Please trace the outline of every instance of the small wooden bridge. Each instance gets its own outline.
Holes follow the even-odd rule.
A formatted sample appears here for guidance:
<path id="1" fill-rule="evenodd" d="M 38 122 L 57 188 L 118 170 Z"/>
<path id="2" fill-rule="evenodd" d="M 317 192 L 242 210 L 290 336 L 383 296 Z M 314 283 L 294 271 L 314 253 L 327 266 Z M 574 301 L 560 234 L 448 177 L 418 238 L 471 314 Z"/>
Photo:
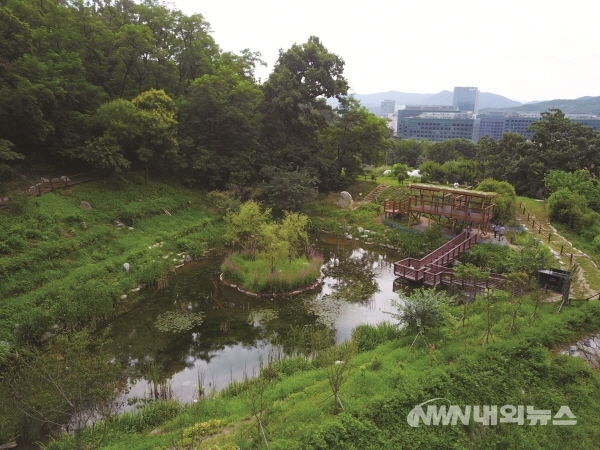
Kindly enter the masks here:
<path id="1" fill-rule="evenodd" d="M 427 255 L 421 259 L 407 258 L 394 263 L 394 274 L 398 277 L 408 280 L 418 282 L 424 281 L 425 271 L 432 266 L 443 266 L 453 261 L 470 248 L 477 242 L 477 233 L 465 231 Z"/>
<path id="2" fill-rule="evenodd" d="M 452 262 L 465 252 L 474 246 L 479 235 L 475 232 L 465 231 L 421 259 L 407 258 L 394 263 L 394 273 L 397 277 L 414 282 L 421 282 L 426 286 L 434 287 L 440 285 L 466 287 L 480 291 L 502 285 L 505 281 L 501 275 L 492 274 L 485 280 L 478 281 L 461 279 L 455 276 L 453 270 L 445 266 Z"/>

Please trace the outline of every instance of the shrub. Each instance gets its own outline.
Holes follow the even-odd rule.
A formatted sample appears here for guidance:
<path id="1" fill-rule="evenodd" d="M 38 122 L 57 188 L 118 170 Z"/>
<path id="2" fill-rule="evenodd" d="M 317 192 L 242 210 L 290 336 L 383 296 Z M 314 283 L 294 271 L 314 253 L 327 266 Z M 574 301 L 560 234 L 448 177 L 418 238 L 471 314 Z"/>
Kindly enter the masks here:
<path id="1" fill-rule="evenodd" d="M 383 343 L 396 339 L 398 336 L 398 330 L 396 326 L 387 322 L 383 322 L 376 325 L 360 325 L 355 328 L 352 333 L 352 339 L 356 346 L 357 351 L 362 352 L 371 350 Z"/>

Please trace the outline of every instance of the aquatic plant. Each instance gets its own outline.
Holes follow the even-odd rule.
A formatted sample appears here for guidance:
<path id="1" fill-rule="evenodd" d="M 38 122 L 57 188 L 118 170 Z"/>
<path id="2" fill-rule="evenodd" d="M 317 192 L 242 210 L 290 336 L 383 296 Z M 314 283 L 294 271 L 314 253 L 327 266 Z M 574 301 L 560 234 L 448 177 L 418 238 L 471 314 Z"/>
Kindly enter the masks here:
<path id="1" fill-rule="evenodd" d="M 203 320 L 203 316 L 201 313 L 185 312 L 176 310 L 163 313 L 158 316 L 156 320 L 155 325 L 160 332 L 169 332 L 178 333 L 192 329 L 193 327 L 201 324 Z"/>

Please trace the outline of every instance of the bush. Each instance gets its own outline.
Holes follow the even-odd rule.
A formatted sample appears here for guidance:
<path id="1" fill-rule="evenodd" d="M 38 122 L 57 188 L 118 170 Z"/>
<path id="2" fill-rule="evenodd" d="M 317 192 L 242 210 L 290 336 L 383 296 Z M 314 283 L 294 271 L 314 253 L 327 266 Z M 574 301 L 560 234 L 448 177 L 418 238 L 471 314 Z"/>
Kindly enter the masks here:
<path id="1" fill-rule="evenodd" d="M 358 351 L 361 352 L 372 350 L 381 344 L 396 339 L 398 336 L 398 330 L 396 326 L 387 322 L 383 322 L 376 325 L 360 325 L 355 328 L 352 333 L 352 339 L 354 342 Z"/>
<path id="2" fill-rule="evenodd" d="M 548 214 L 551 219 L 569 226 L 574 229 L 577 229 L 587 211 L 587 200 L 583 195 L 575 193 L 566 188 L 564 188 L 555 192 L 548 198 L 547 205 Z"/>

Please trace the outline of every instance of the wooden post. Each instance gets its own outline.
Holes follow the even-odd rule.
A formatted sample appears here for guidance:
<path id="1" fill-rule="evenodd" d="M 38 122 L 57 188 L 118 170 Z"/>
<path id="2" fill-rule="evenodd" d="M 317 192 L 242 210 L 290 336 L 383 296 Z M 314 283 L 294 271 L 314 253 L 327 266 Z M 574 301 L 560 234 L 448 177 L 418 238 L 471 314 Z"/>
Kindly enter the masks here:
<path id="1" fill-rule="evenodd" d="M 551 241 L 551 233 L 549 233 L 548 236 L 548 243 L 552 242 Z"/>
<path id="2" fill-rule="evenodd" d="M 541 231 L 542 229 L 540 225 L 539 230 L 539 234 L 541 234 Z"/>
<path id="3" fill-rule="evenodd" d="M 570 258 L 570 264 L 572 264 L 573 260 L 573 255 L 574 257 L 573 253 L 571 253 Z"/>
<path id="4" fill-rule="evenodd" d="M 41 196 L 41 183 L 37 185 L 38 192 L 38 196 Z"/>

